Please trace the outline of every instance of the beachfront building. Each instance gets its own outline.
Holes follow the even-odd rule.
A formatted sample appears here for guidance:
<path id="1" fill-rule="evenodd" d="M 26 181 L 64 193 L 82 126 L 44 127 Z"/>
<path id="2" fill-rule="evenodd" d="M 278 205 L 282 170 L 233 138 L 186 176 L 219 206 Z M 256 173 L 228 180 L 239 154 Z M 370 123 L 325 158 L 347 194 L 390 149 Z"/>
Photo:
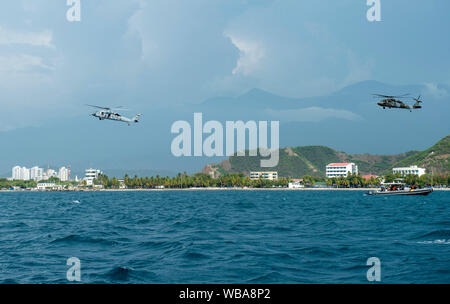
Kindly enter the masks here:
<path id="1" fill-rule="evenodd" d="M 305 187 L 303 183 L 303 179 L 292 179 L 288 184 L 288 188 L 292 189 L 299 188 L 303 188 Z"/>
<path id="2" fill-rule="evenodd" d="M 58 177 L 61 181 L 66 182 L 64 181 L 69 181 L 70 171 L 70 169 L 65 167 L 61 167 L 58 172 Z"/>
<path id="3" fill-rule="evenodd" d="M 85 170 L 85 176 L 84 180 L 86 181 L 86 185 L 91 186 L 93 185 L 93 181 L 98 178 L 99 174 L 102 174 L 101 170 L 95 169 L 90 168 Z"/>
<path id="4" fill-rule="evenodd" d="M 426 169 L 424 168 L 420 168 L 414 165 L 413 166 L 407 167 L 405 167 L 393 168 L 393 174 L 399 174 L 403 176 L 410 175 L 418 175 L 420 178 L 420 176 L 425 174 L 426 173 Z"/>
<path id="5" fill-rule="evenodd" d="M 346 177 L 350 174 L 358 174 L 358 168 L 356 164 L 354 163 L 331 163 L 326 166 L 326 174 L 327 178 Z"/>
<path id="6" fill-rule="evenodd" d="M 62 190 L 63 188 L 63 186 L 61 185 L 57 185 L 54 183 L 38 183 L 37 185 L 37 189 L 42 191 L 43 190 Z"/>
<path id="7" fill-rule="evenodd" d="M 118 180 L 119 184 L 119 189 L 125 189 L 128 187 L 126 187 L 124 179 L 120 179 Z"/>
<path id="8" fill-rule="evenodd" d="M 271 172 L 250 172 L 250 176 L 249 174 L 251 180 L 265 179 L 266 180 L 277 180 L 278 178 L 278 172 L 274 171 L 269 171 Z"/>

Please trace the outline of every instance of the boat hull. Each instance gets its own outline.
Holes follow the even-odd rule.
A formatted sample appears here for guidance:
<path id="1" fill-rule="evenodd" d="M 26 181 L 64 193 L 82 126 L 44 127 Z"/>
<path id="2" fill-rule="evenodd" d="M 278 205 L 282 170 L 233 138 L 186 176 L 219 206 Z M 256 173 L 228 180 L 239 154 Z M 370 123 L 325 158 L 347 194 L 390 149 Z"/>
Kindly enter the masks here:
<path id="1" fill-rule="evenodd" d="M 433 190 L 432 188 L 426 188 L 424 189 L 408 190 L 388 191 L 370 191 L 366 194 L 371 195 L 382 195 L 386 196 L 405 195 L 427 195 L 434 191 Z"/>

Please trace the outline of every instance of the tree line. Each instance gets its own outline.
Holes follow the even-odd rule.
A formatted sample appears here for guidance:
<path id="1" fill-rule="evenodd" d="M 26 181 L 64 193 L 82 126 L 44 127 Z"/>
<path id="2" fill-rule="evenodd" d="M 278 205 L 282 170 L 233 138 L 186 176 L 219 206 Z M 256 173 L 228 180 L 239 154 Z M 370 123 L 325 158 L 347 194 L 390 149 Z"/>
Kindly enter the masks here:
<path id="1" fill-rule="evenodd" d="M 291 179 L 282 177 L 276 180 L 268 180 L 262 179 L 252 180 L 246 175 L 239 173 L 222 175 L 217 178 L 212 178 L 209 174 L 199 173 L 190 176 L 186 173 L 180 173 L 174 177 L 162 177 L 158 175 L 154 177 L 131 177 L 126 174 L 122 181 L 114 177 L 111 178 L 104 174 L 100 174 L 94 181 L 94 185 L 100 185 L 107 189 L 117 189 L 124 187 L 131 189 L 149 189 L 162 187 L 172 189 L 217 187 L 226 188 L 234 187 L 261 188 L 287 187 Z M 312 187 L 319 184 L 325 185 L 329 187 L 348 188 L 375 187 L 380 186 L 381 178 L 375 178 L 365 179 L 360 175 L 350 175 L 346 177 L 328 178 L 305 175 L 302 182 L 306 187 Z M 434 176 L 427 174 L 421 176 L 413 175 L 409 175 L 402 177 L 398 174 L 388 174 L 384 176 L 384 182 L 391 182 L 400 177 L 406 184 L 422 186 L 429 185 L 435 186 L 446 185 L 450 185 L 450 175 L 438 175 Z M 9 189 L 16 187 L 24 189 L 37 187 L 37 181 L 8 180 L 3 178 L 0 181 L 0 189 Z M 76 185 L 86 186 L 85 181 L 78 183 L 73 181 L 69 182 L 62 182 L 56 177 L 51 177 L 47 182 L 58 184 L 65 186 Z"/>
<path id="2" fill-rule="evenodd" d="M 23 189 L 32 188 L 36 188 L 37 186 L 37 182 L 33 180 L 26 181 L 20 180 L 9 180 L 5 178 L 0 178 L 0 189 L 10 189 L 16 187 Z"/>
<path id="3" fill-rule="evenodd" d="M 223 175 L 218 178 L 212 178 L 210 175 L 202 173 L 197 173 L 193 175 L 189 175 L 186 173 L 180 173 L 174 177 L 162 177 L 158 175 L 154 177 L 139 177 L 137 176 L 131 177 L 127 175 L 123 178 L 123 184 L 126 188 L 133 189 L 150 189 L 162 186 L 165 188 L 191 188 L 195 187 L 199 188 L 214 187 L 245 187 L 260 188 L 283 187 L 287 187 L 289 180 L 288 178 L 280 178 L 277 180 L 265 180 L 263 179 L 253 180 L 241 173 L 239 174 L 233 174 Z M 96 184 L 103 185 L 106 189 L 112 189 L 121 187 L 121 182 L 116 177 L 110 178 L 106 174 L 102 174 L 93 182 Z"/>

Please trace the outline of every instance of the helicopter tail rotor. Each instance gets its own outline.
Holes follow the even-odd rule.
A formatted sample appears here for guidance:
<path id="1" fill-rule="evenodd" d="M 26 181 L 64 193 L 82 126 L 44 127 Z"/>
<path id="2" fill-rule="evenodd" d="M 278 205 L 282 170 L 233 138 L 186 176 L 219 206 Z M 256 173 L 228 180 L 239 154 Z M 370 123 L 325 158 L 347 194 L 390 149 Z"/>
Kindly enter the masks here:
<path id="1" fill-rule="evenodd" d="M 413 106 L 414 109 L 419 109 L 423 107 L 419 104 L 423 102 L 420 98 L 421 98 L 421 96 L 420 94 L 417 98 L 413 98 L 413 100 L 417 101 L 416 102 Z"/>

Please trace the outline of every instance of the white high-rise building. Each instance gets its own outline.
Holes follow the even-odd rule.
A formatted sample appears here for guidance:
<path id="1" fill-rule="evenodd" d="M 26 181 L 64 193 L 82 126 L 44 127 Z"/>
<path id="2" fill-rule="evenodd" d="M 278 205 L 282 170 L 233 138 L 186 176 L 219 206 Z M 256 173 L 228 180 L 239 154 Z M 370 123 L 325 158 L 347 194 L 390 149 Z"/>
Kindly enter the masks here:
<path id="1" fill-rule="evenodd" d="M 12 168 L 12 180 L 20 180 L 22 179 L 21 174 L 21 169 L 23 169 L 19 166 L 16 166 Z"/>
<path id="2" fill-rule="evenodd" d="M 27 167 L 14 166 L 12 170 L 12 179 L 15 180 L 26 180 L 24 181 L 30 180 L 30 169 L 25 168 Z"/>
<path id="3" fill-rule="evenodd" d="M 59 169 L 58 176 L 61 181 L 68 181 L 69 179 L 69 169 L 65 167 L 62 167 Z"/>
<path id="4" fill-rule="evenodd" d="M 30 176 L 30 169 L 25 168 L 27 167 L 22 167 L 21 171 L 22 179 L 22 180 L 27 181 L 31 179 Z"/>
<path id="5" fill-rule="evenodd" d="M 38 181 L 47 180 L 51 177 L 58 177 L 62 181 L 68 181 L 70 176 L 70 168 L 61 167 L 57 173 L 55 170 L 48 168 L 44 173 L 44 169 L 40 168 L 36 166 L 30 169 L 24 167 L 16 166 L 12 168 L 12 180 L 33 180 Z"/>
<path id="6" fill-rule="evenodd" d="M 44 171 L 43 169 L 36 166 L 30 169 L 30 178 L 33 180 L 38 181 L 43 180 Z"/>
<path id="7" fill-rule="evenodd" d="M 358 174 L 358 168 L 356 164 L 354 163 L 331 163 L 326 166 L 326 174 L 327 178 L 340 177 L 347 177 L 349 173 L 350 174 Z"/>

